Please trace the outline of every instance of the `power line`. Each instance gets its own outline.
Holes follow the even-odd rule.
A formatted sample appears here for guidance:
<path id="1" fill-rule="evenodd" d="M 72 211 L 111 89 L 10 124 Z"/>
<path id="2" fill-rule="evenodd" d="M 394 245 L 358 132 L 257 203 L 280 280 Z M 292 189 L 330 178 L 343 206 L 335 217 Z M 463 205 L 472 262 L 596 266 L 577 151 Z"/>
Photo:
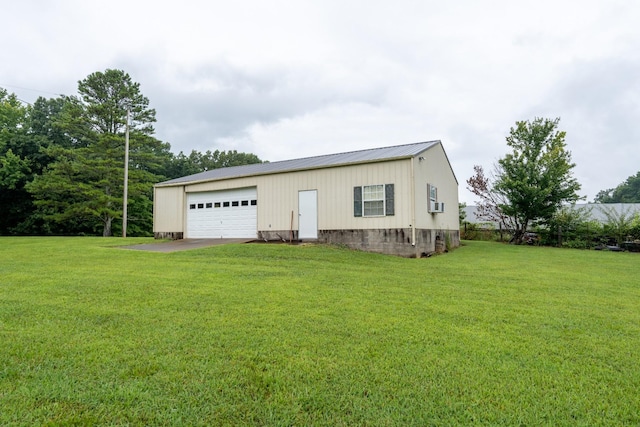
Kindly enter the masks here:
<path id="1" fill-rule="evenodd" d="M 25 90 L 33 92 L 37 92 L 42 93 L 59 96 L 65 96 L 64 94 L 56 93 L 39 89 L 27 88 L 13 85 L 5 84 L 0 82 L 0 87 L 11 88 L 16 89 Z"/>

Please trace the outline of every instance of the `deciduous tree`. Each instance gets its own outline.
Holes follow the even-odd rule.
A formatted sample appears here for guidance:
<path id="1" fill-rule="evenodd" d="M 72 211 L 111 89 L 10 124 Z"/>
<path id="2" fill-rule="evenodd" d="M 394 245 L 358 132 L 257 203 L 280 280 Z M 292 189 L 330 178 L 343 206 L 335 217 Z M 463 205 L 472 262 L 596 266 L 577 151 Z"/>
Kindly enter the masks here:
<path id="1" fill-rule="evenodd" d="M 625 181 L 613 189 L 601 190 L 596 196 L 594 201 L 597 203 L 640 203 L 640 170 L 636 175 L 628 177 Z"/>
<path id="2" fill-rule="evenodd" d="M 566 133 L 558 130 L 559 118 L 553 120 L 540 118 L 536 118 L 532 121 L 519 121 L 511 129 L 506 141 L 512 152 L 499 160 L 495 166 L 495 179 L 493 183 L 476 170 L 476 177 L 472 178 L 470 188 L 486 202 L 490 210 L 487 215 L 492 215 L 494 220 L 505 221 L 514 231 L 514 242 L 520 243 L 526 231 L 533 223 L 549 221 L 563 203 L 574 203 L 581 198 L 577 193 L 581 186 L 574 177 L 572 171 L 575 165 L 571 160 L 571 154 L 566 148 L 565 138 Z"/>
<path id="3" fill-rule="evenodd" d="M 0 234 L 10 234 L 23 219 L 24 213 L 31 210 L 30 199 L 24 188 L 25 184 L 31 179 L 33 162 L 27 157 L 32 146 L 28 132 L 28 107 L 18 100 L 15 94 L 10 94 L 0 87 Z"/>
<path id="4" fill-rule="evenodd" d="M 467 180 L 467 188 L 479 198 L 476 207 L 476 216 L 480 219 L 487 221 L 498 223 L 502 228 L 510 230 L 516 228 L 516 225 L 512 218 L 504 214 L 501 208 L 507 201 L 504 195 L 494 190 L 493 178 L 485 175 L 483 167 L 479 165 L 474 165 L 474 170 L 475 174 Z"/>
<path id="5" fill-rule="evenodd" d="M 167 176 L 170 178 L 176 178 L 214 169 L 258 163 L 262 163 L 259 157 L 254 154 L 249 153 L 237 152 L 236 150 L 224 151 L 217 150 L 213 151 L 207 150 L 204 154 L 196 150 L 192 150 L 188 157 L 182 152 L 172 158 L 171 163 L 167 169 Z"/>

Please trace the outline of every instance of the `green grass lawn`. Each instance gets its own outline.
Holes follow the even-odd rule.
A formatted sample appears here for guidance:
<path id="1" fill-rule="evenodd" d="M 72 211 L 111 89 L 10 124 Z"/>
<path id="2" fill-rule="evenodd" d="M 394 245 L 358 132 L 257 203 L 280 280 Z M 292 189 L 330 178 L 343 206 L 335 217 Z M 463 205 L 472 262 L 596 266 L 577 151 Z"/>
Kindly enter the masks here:
<path id="1" fill-rule="evenodd" d="M 150 239 L 60 238 L 0 238 L 0 425 L 324 425 L 328 426 L 465 425 L 640 425 L 640 255 L 636 254 L 523 247 L 473 241 L 449 254 L 425 259 L 406 259 L 331 247 L 252 244 L 223 246 L 167 254 L 118 249 L 117 245 L 146 242 Z"/>

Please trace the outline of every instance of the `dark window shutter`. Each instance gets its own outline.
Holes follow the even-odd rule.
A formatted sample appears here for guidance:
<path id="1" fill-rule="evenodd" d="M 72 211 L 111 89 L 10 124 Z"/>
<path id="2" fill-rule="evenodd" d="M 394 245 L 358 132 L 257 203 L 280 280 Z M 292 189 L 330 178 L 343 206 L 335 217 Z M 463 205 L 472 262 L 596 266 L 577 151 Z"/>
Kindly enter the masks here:
<path id="1" fill-rule="evenodd" d="M 359 187 L 354 187 L 354 217 L 362 217 L 362 187 L 357 186 Z"/>
<path id="2" fill-rule="evenodd" d="M 393 216 L 395 212 L 394 211 L 394 184 L 386 184 L 385 187 L 385 212 L 387 216 Z"/>

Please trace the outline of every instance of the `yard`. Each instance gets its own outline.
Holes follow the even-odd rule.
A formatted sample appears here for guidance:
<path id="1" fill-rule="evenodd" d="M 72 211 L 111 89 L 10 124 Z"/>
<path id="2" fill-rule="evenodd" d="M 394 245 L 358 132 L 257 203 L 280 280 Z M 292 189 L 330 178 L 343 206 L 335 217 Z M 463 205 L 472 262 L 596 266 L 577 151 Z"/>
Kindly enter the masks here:
<path id="1" fill-rule="evenodd" d="M 639 425 L 640 419 L 640 259 L 638 254 L 511 246 L 488 242 L 469 242 L 451 253 L 426 259 L 406 259 L 325 246 L 231 245 L 166 254 L 119 249 L 126 241 L 117 238 L 4 238 L 0 238 L 0 425 L 370 425 Z M 127 239 L 126 243 L 146 243 L 151 239 Z"/>

